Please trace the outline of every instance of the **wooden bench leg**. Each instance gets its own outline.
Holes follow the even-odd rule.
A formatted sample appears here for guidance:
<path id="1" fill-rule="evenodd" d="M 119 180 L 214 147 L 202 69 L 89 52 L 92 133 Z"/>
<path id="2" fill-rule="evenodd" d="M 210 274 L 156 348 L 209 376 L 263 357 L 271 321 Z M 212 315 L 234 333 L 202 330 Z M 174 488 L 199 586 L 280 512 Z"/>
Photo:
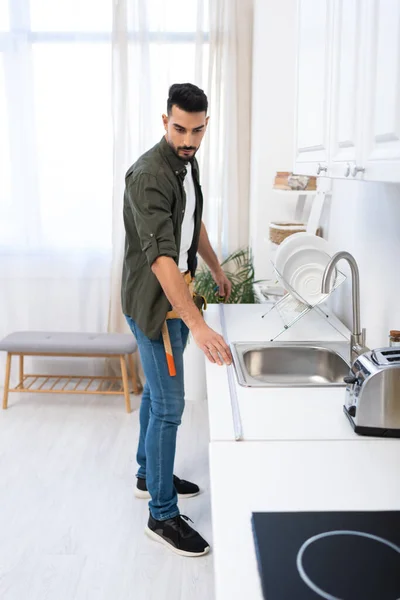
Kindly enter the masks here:
<path id="1" fill-rule="evenodd" d="M 128 354 L 129 367 L 131 376 L 133 391 L 135 395 L 137 395 L 141 393 L 141 387 L 138 383 L 136 371 L 132 354 Z"/>
<path id="2" fill-rule="evenodd" d="M 131 412 L 131 408 L 129 390 L 128 377 L 126 365 L 125 356 L 124 355 L 120 355 L 120 361 L 122 377 L 125 400 L 126 410 L 129 414 Z"/>
<path id="3" fill-rule="evenodd" d="M 20 355 L 19 360 L 19 383 L 21 387 L 23 387 L 24 375 L 24 355 Z"/>
<path id="4" fill-rule="evenodd" d="M 11 362 L 12 354 L 8 353 L 7 354 L 6 367 L 6 371 L 4 388 L 3 405 L 3 409 L 7 409 L 8 403 L 8 397 L 9 387 L 11 368 Z"/>

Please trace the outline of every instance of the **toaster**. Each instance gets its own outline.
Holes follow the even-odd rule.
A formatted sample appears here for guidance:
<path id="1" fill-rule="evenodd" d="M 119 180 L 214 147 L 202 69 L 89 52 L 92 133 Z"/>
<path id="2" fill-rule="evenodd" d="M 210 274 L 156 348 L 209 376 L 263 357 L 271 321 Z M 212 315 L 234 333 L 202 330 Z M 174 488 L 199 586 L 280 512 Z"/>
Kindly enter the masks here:
<path id="1" fill-rule="evenodd" d="M 348 376 L 344 378 L 346 385 L 346 398 L 344 410 L 355 432 L 361 435 L 389 437 L 400 437 L 400 348 L 389 347 L 371 350 L 360 355 L 355 361 Z"/>

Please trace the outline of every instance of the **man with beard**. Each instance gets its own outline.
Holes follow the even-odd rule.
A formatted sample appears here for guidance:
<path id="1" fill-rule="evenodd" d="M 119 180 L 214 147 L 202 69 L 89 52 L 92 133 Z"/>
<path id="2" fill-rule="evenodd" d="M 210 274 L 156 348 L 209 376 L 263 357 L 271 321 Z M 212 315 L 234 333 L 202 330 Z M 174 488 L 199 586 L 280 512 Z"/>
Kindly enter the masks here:
<path id="1" fill-rule="evenodd" d="M 201 492 L 196 484 L 180 479 L 173 474 L 177 431 L 184 407 L 183 353 L 189 332 L 210 361 L 219 365 L 232 363 L 231 353 L 223 338 L 206 324 L 195 301 L 191 285 L 196 269 L 198 252 L 208 266 L 219 289 L 219 295 L 229 299 L 231 285 L 224 273 L 212 248 L 202 218 L 203 199 L 200 185 L 198 164 L 195 155 L 205 134 L 209 120 L 207 96 L 197 86 L 188 83 L 171 85 L 167 102 L 167 112 L 162 118 L 166 133 L 159 143 L 139 158 L 126 174 L 124 199 L 125 249 L 122 282 L 122 307 L 129 325 L 137 341 L 146 381 L 140 408 L 140 434 L 137 456 L 139 466 L 135 495 L 140 498 L 149 498 L 149 520 L 145 531 L 151 538 L 164 544 L 182 556 L 201 556 L 209 552 L 209 546 L 202 536 L 188 524 L 188 518 L 179 513 L 177 497 L 193 497 Z"/>

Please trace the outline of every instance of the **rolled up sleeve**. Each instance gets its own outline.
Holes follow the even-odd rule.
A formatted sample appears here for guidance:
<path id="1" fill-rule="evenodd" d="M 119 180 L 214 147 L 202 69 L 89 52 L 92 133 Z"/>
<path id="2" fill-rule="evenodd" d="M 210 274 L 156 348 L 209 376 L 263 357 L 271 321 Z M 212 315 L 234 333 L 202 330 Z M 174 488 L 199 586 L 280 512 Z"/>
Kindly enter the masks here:
<path id="1" fill-rule="evenodd" d="M 160 186 L 156 176 L 148 174 L 142 174 L 134 179 L 126 181 L 126 190 L 130 207 L 132 211 L 142 250 L 146 255 L 150 267 L 159 256 L 168 256 L 176 260 L 178 255 L 175 240 L 172 216 L 172 202 Z"/>

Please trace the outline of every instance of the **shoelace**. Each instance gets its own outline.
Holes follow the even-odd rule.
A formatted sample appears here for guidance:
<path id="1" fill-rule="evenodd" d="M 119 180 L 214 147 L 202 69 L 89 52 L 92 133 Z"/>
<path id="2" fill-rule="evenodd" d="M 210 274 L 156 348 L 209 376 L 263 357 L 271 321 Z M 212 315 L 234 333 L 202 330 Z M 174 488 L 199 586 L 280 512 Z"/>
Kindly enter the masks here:
<path id="1" fill-rule="evenodd" d="M 194 523 L 190 518 L 185 515 L 182 514 L 178 515 L 183 518 L 187 521 L 191 521 L 189 522 Z"/>

